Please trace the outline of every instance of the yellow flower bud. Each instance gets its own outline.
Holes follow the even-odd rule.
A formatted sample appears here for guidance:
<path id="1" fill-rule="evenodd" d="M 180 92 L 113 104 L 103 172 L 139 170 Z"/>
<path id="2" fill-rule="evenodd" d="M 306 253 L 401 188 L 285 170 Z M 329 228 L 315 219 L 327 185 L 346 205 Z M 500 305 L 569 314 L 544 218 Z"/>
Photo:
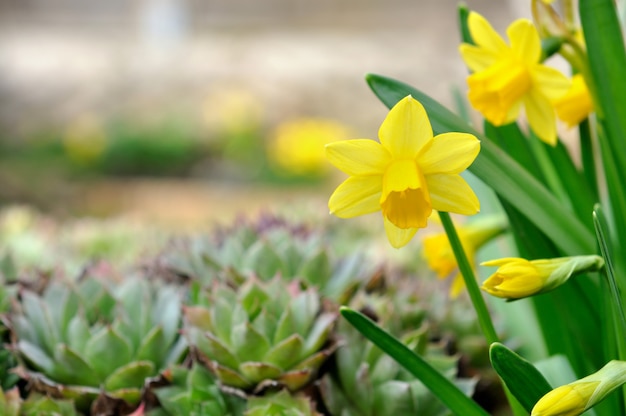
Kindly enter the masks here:
<path id="1" fill-rule="evenodd" d="M 601 257 L 593 255 L 591 256 L 578 256 L 527 261 L 521 258 L 506 258 L 484 262 L 481 266 L 497 266 L 498 270 L 483 283 L 482 288 L 491 295 L 507 299 L 518 299 L 549 291 L 566 282 L 572 275 L 601 269 L 605 264 Z"/>
<path id="2" fill-rule="evenodd" d="M 532 416 L 574 416 L 579 415 L 584 412 L 589 398 L 593 393 L 599 384 L 599 380 L 594 382 L 580 383 L 573 385 L 565 385 L 557 388 L 551 391 L 544 396 L 537 402 L 532 411 Z"/>
<path id="3" fill-rule="evenodd" d="M 576 416 L 581 414 L 601 401 L 614 390 L 622 385 L 626 382 L 626 362 L 616 360 L 612 360 L 601 369 L 595 373 L 569 384 L 558 387 L 544 395 L 535 405 L 531 412 L 531 416 Z"/>

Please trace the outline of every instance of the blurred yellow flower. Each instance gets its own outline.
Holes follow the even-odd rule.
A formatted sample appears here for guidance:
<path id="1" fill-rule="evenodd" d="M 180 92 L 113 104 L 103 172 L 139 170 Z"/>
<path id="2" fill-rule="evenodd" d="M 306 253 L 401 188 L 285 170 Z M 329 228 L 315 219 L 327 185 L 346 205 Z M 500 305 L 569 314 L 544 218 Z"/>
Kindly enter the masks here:
<path id="1" fill-rule="evenodd" d="M 201 108 L 202 113 L 202 117 L 206 127 L 213 133 L 222 134 L 228 136 L 234 136 L 257 130 L 260 126 L 264 115 L 263 104 L 260 98 L 248 89 L 233 85 L 226 85 L 206 97 Z"/>
<path id="2" fill-rule="evenodd" d="M 294 175 L 302 176 L 307 175 L 320 175 L 328 170 L 324 152 L 324 145 L 340 140 L 346 140 L 351 134 L 350 128 L 338 122 L 331 120 L 311 118 L 300 118 L 281 123 L 275 130 L 271 136 L 267 147 L 268 159 L 278 170 Z"/>
<path id="3" fill-rule="evenodd" d="M 507 32 L 510 42 L 510 46 L 498 35 L 486 19 L 474 11 L 468 16 L 468 27 L 475 45 L 462 44 L 459 49 L 464 61 L 473 73 L 467 79 L 469 90 L 468 96 L 470 103 L 491 123 L 499 127 L 512 122 L 518 117 L 523 104 L 531 128 L 540 139 L 548 144 L 555 145 L 557 140 L 555 112 L 551 102 L 566 93 L 570 83 L 567 77 L 558 71 L 541 64 L 541 44 L 539 35 L 532 22 L 526 19 L 518 19 L 508 27 Z"/>
<path id="4" fill-rule="evenodd" d="M 98 159 L 104 152 L 107 146 L 107 137 L 105 129 L 101 120 L 94 114 L 87 113 L 81 115 L 72 121 L 67 127 L 63 139 L 63 146 L 69 158 L 78 163 L 87 165 Z"/>
<path id="5" fill-rule="evenodd" d="M 450 288 L 450 296 L 454 298 L 459 295 L 464 287 L 464 282 L 463 277 L 459 271 L 455 256 L 445 231 L 434 234 L 428 235 L 423 238 L 423 254 L 429 266 L 436 274 L 439 279 L 444 279 L 454 275 L 454 279 Z M 457 234 L 472 268 L 475 268 L 475 260 L 476 252 L 486 243 L 506 230 L 507 224 L 503 217 L 498 216 L 496 217 L 489 217 L 456 227 Z"/>
<path id="6" fill-rule="evenodd" d="M 350 176 L 332 194 L 329 201 L 330 212 L 342 218 L 349 218 L 375 212 L 382 211 L 386 233 L 391 245 L 397 248 L 407 244 L 419 228 L 425 227 L 433 209 L 467 215 L 473 215 L 479 211 L 479 201 L 471 188 L 459 174 L 473 162 L 480 149 L 480 143 L 473 135 L 462 133 L 445 133 L 434 137 L 429 119 L 423 106 L 410 96 L 406 96 L 389 111 L 379 130 L 380 143 L 370 139 L 359 139 L 336 142 L 326 145 L 326 155 L 331 163 Z"/>
<path id="7" fill-rule="evenodd" d="M 580 124 L 583 120 L 587 118 L 594 108 L 592 99 L 586 84 L 584 78 L 581 74 L 575 74 L 572 78 L 572 84 L 566 94 L 552 102 L 557 113 L 558 118 L 565 122 L 570 128 Z"/>
<path id="8" fill-rule="evenodd" d="M 518 299 L 549 291 L 563 284 L 571 277 L 576 274 L 592 271 L 597 271 L 604 267 L 604 262 L 601 257 L 594 255 L 534 260 L 528 260 L 521 258 L 504 258 L 481 263 L 482 266 L 498 267 L 497 271 L 488 278 L 483 284 L 482 289 L 494 296 L 507 299 Z"/>

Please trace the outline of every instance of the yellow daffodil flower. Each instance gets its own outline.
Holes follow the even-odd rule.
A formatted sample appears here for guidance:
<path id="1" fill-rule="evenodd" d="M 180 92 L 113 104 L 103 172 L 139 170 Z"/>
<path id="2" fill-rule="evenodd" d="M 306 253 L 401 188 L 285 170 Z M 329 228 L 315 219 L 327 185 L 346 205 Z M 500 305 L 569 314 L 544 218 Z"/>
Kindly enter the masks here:
<path id="1" fill-rule="evenodd" d="M 499 126 L 513 122 L 518 116 L 523 104 L 530 127 L 542 141 L 552 145 L 556 145 L 556 117 L 551 102 L 566 93 L 570 84 L 568 78 L 558 71 L 541 64 L 541 46 L 539 34 L 531 21 L 524 19 L 515 20 L 506 30 L 510 41 L 510 46 L 499 36 L 485 18 L 472 11 L 468 18 L 468 27 L 475 45 L 465 44 L 460 45 L 460 52 L 465 62 L 473 73 L 467 79 L 469 90 L 468 97 L 470 102 L 490 123 Z"/>
<path id="2" fill-rule="evenodd" d="M 616 360 L 612 360 L 601 369 L 595 373 L 566 385 L 558 387 L 544 395 L 535 405 L 532 410 L 531 416 L 576 416 L 581 414 L 592 407 L 603 399 L 614 390 L 622 385 L 626 382 L 626 362 Z"/>
<path id="3" fill-rule="evenodd" d="M 473 135 L 462 133 L 446 133 L 433 137 L 432 128 L 424 107 L 410 96 L 406 96 L 389 111 L 379 130 L 380 142 L 368 139 L 359 139 L 335 142 L 326 145 L 326 155 L 331 163 L 350 176 L 332 194 L 329 201 L 329 211 L 342 219 L 382 211 L 386 233 L 391 245 L 398 248 L 408 243 L 419 228 L 425 227 L 433 209 L 441 211 L 472 215 L 479 211 L 479 201 L 471 188 L 459 174 L 471 164 L 479 153 L 480 142 Z"/>
<path id="4" fill-rule="evenodd" d="M 498 270 L 483 283 L 482 289 L 494 296 L 507 299 L 519 299 L 552 290 L 566 282 L 572 275 L 593 271 L 597 271 L 604 267 L 604 262 L 601 257 L 595 255 L 577 256 L 558 258 L 535 260 L 530 261 L 522 258 L 504 258 L 481 263 L 482 266 L 497 266 Z"/>
<path id="5" fill-rule="evenodd" d="M 453 299 L 458 296 L 464 287 L 464 282 L 463 277 L 459 271 L 455 256 L 445 232 L 433 234 L 423 237 L 423 254 L 429 266 L 436 274 L 439 279 L 444 279 L 454 275 L 454 279 L 450 288 L 450 295 Z M 475 256 L 477 251 L 485 244 L 492 239 L 506 230 L 507 223 L 501 216 L 489 217 L 467 224 L 455 227 L 471 267 L 475 269 Z"/>
<path id="6" fill-rule="evenodd" d="M 584 78 L 581 74 L 575 74 L 572 78 L 572 84 L 566 94 L 552 102 L 557 113 L 558 118 L 565 122 L 570 128 L 580 124 L 583 120 L 587 118 L 594 108 L 592 99 L 586 84 Z"/>

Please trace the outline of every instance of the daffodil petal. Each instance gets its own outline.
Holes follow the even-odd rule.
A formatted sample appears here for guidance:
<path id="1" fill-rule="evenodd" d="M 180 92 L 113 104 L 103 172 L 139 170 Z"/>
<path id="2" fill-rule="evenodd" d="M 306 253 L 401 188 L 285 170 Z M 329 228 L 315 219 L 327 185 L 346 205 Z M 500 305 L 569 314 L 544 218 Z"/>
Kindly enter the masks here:
<path id="1" fill-rule="evenodd" d="M 462 133 L 444 133 L 434 137 L 432 145 L 419 155 L 418 159 L 418 163 L 424 175 L 439 173 L 457 174 L 463 171 L 474 161 L 480 150 L 480 142 L 476 137 L 470 134 Z"/>
<path id="2" fill-rule="evenodd" d="M 555 111 L 552 105 L 548 99 L 540 93 L 534 90 L 524 97 L 524 103 L 529 124 L 535 134 L 544 142 L 552 146 L 556 145 L 557 140 L 556 129 L 556 120 Z"/>
<path id="3" fill-rule="evenodd" d="M 406 245 L 413 237 L 416 233 L 418 229 L 416 228 L 412 228 L 402 229 L 396 226 L 384 217 L 384 226 L 386 233 L 388 239 L 391 245 L 395 248 L 400 248 Z"/>
<path id="4" fill-rule="evenodd" d="M 510 40 L 512 53 L 513 52 L 516 57 L 524 62 L 528 65 L 534 65 L 538 63 L 541 57 L 541 42 L 537 31 L 532 22 L 526 19 L 518 19 L 509 26 L 507 30 L 507 34 Z"/>
<path id="5" fill-rule="evenodd" d="M 455 213 L 465 215 L 473 215 L 479 212 L 480 204 L 477 197 L 471 188 L 461 176 L 456 174 L 434 174 L 426 176 L 426 180 L 430 193 L 432 208 L 439 211 Z"/>
<path id="6" fill-rule="evenodd" d="M 562 73 L 556 69 L 542 65 L 539 65 L 534 68 L 532 73 L 533 81 L 533 85 L 545 96 L 550 100 L 555 100 L 565 95 L 571 86 L 571 80 Z"/>
<path id="7" fill-rule="evenodd" d="M 458 273 L 454 278 L 449 291 L 450 298 L 454 299 L 458 297 L 465 287 L 465 282 L 461 273 Z"/>
<path id="8" fill-rule="evenodd" d="M 381 209 L 379 200 L 380 200 L 382 185 L 382 177 L 378 176 L 354 176 L 349 178 L 339 185 L 329 199 L 329 208 L 331 213 L 341 218 L 350 218 L 375 212 Z"/>
<path id="9" fill-rule="evenodd" d="M 508 263 L 515 262 L 522 262 L 526 261 L 525 259 L 513 257 L 508 257 L 506 258 L 502 258 L 486 261 L 485 261 L 479 264 L 482 266 L 489 267 L 498 267 Z"/>
<path id="10" fill-rule="evenodd" d="M 487 20 L 481 15 L 475 12 L 470 12 L 468 19 L 468 25 L 470 33 L 475 44 L 491 52 L 498 54 L 504 53 L 509 49 L 508 47 L 502 38 L 493 28 Z"/>
<path id="11" fill-rule="evenodd" d="M 471 71 L 476 72 L 484 70 L 494 64 L 498 60 L 498 55 L 493 52 L 483 48 L 467 44 L 462 44 L 458 47 L 462 58 Z"/>
<path id="12" fill-rule="evenodd" d="M 382 124 L 379 131 L 379 137 L 383 146 L 389 150 L 394 158 L 401 159 L 412 159 L 416 157 L 421 148 L 429 144 L 433 136 L 431 125 L 426 112 L 421 103 L 409 96 L 407 96 L 398 102 L 389 112 Z"/>
<path id="13" fill-rule="evenodd" d="M 344 172 L 350 175 L 381 175 L 391 160 L 391 156 L 387 150 L 379 143 L 373 140 L 365 139 L 355 139 L 330 143 L 325 146 L 327 159 L 335 166 Z"/>

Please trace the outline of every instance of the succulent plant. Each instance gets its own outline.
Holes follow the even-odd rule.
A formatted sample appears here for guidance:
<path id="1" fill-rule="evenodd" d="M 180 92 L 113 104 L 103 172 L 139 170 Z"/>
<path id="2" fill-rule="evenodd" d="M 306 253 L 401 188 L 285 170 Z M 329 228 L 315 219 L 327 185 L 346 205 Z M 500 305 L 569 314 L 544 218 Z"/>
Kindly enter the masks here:
<path id="1" fill-rule="evenodd" d="M 167 268 L 175 272 L 207 284 L 215 280 L 231 281 L 239 285 L 251 276 L 264 280 L 269 280 L 278 275 L 287 280 L 299 280 L 304 287 L 316 287 L 321 294 L 340 303 L 344 303 L 362 282 L 369 279 L 376 268 L 366 262 L 361 254 L 351 254 L 338 259 L 333 253 L 322 232 L 309 231 L 305 226 L 294 226 L 274 217 L 264 217 L 256 224 L 241 223 L 230 229 L 211 236 L 199 236 L 192 239 L 179 241 L 164 254 L 164 262 Z"/>
<path id="2" fill-rule="evenodd" d="M 37 394 L 32 394 L 25 400 L 22 399 L 17 388 L 14 388 L 5 392 L 0 389 L 0 413 L 4 416 L 78 416 L 79 414 L 76 410 L 72 401 L 66 400 L 55 400 L 49 397 Z"/>
<path id="3" fill-rule="evenodd" d="M 94 278 L 87 278 L 76 283 L 52 282 L 40 296 L 27 290 L 21 294 L 20 310 L 12 316 L 12 328 L 16 342 L 15 346 L 24 364 L 19 368 L 21 377 L 27 378 L 35 389 L 55 396 L 74 399 L 79 410 L 94 409 L 110 406 L 120 409 L 130 409 L 140 401 L 145 379 L 153 376 L 183 355 L 186 347 L 178 332 L 180 320 L 180 296 L 175 288 L 154 283 L 145 279 L 131 278 L 114 287 Z"/>
<path id="4" fill-rule="evenodd" d="M 270 393 L 260 397 L 252 397 L 249 399 L 247 409 L 243 416 L 321 416 L 321 414 L 315 411 L 314 406 L 306 396 L 294 396 L 290 394 L 285 390 L 281 390 L 277 392 Z"/>
<path id="5" fill-rule="evenodd" d="M 233 416 L 242 414 L 246 402 L 240 397 L 224 393 L 217 384 L 213 375 L 201 365 L 196 364 L 190 369 L 180 366 L 175 366 L 163 373 L 169 384 L 164 387 L 155 388 L 152 391 L 157 397 L 161 407 L 148 413 L 149 416 L 176 416 L 180 415 L 197 416 L 209 415 L 214 416 Z"/>
<path id="6" fill-rule="evenodd" d="M 266 282 L 252 278 L 236 290 L 224 284 L 214 284 L 210 292 L 198 291 L 192 295 L 192 306 L 184 308 L 185 322 L 184 330 L 200 361 L 213 371 L 224 385 L 252 392 L 259 392 L 269 387 L 283 386 L 292 391 L 298 390 L 314 379 L 320 366 L 336 349 L 336 345 L 329 338 L 337 316 L 336 312 L 324 312 L 318 295 L 314 289 L 301 290 L 297 280 L 287 284 L 278 277 Z"/>
<path id="7" fill-rule="evenodd" d="M 319 389 L 325 405 L 331 416 L 381 416 L 404 415 L 437 416 L 451 414 L 423 384 L 370 342 L 365 340 L 357 331 L 343 320 L 339 326 L 344 345 L 337 351 L 334 362 L 334 369 L 325 375 L 319 383 Z M 456 379 L 458 357 L 447 356 L 440 347 L 428 344 L 425 326 L 415 331 L 408 332 L 401 338 L 406 344 L 415 349 L 443 374 L 469 395 L 472 392 L 476 380 Z"/>

